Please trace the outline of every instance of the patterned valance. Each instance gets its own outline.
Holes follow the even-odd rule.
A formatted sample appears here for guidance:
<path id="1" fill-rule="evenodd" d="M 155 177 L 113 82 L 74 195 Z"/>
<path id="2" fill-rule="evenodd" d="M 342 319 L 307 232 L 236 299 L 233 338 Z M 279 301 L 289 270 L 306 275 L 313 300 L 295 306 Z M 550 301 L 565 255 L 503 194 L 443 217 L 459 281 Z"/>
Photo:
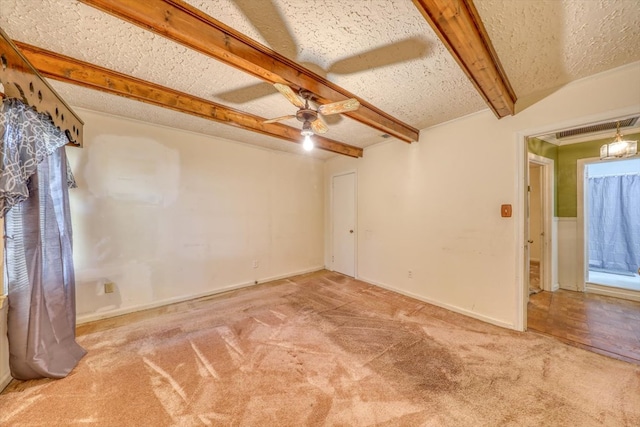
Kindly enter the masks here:
<path id="1" fill-rule="evenodd" d="M 0 96 L 10 98 L 16 98 L 40 112 L 49 115 L 51 120 L 63 133 L 71 144 L 82 146 L 83 130 L 83 122 L 30 63 L 0 27 Z"/>
<path id="2" fill-rule="evenodd" d="M 5 99 L 0 108 L 0 134 L 2 138 L 0 148 L 1 169 L 0 174 L 0 217 L 3 217 L 10 208 L 26 199 L 29 195 L 27 184 L 29 178 L 35 173 L 40 162 L 60 147 L 66 145 L 68 141 L 67 136 L 53 124 L 49 116 L 38 112 L 16 99 Z M 68 168 L 68 183 L 70 187 L 75 187 L 75 182 Z"/>

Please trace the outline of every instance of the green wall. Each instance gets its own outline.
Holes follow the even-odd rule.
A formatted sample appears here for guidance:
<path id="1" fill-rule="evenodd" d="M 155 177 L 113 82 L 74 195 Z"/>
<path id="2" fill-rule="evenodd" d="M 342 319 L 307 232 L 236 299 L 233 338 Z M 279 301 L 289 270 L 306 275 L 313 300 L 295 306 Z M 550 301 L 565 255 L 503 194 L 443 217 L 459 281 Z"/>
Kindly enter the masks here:
<path id="1" fill-rule="evenodd" d="M 604 144 L 613 141 L 612 137 L 597 140 L 575 144 L 557 146 L 535 138 L 528 139 L 528 151 L 554 160 L 555 174 L 555 201 L 554 212 L 557 217 L 577 217 L 577 160 L 587 158 L 598 158 L 600 147 Z M 640 140 L 640 134 L 625 135 L 625 139 Z"/>
<path id="2" fill-rule="evenodd" d="M 553 159 L 556 163 L 558 156 L 558 146 L 547 142 L 537 138 L 529 138 L 527 142 L 528 144 L 528 151 L 531 153 L 551 159 Z"/>
<path id="3" fill-rule="evenodd" d="M 558 216 L 558 190 L 557 192 L 558 184 L 558 146 L 536 138 L 528 138 L 527 142 L 528 148 L 528 152 L 547 158 L 554 160 L 554 216 Z"/>
<path id="4" fill-rule="evenodd" d="M 582 143 L 560 146 L 558 152 L 558 177 L 557 184 L 558 204 L 557 217 L 577 217 L 577 159 L 599 157 L 600 148 L 603 144 L 611 141 L 611 138 L 603 140 L 591 141 Z"/>

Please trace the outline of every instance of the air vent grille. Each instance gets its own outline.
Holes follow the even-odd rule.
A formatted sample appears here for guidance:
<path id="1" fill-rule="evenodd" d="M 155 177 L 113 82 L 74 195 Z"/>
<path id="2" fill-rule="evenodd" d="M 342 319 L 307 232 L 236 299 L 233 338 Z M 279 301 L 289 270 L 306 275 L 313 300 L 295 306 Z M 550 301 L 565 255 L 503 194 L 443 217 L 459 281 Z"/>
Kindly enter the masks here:
<path id="1" fill-rule="evenodd" d="M 637 123 L 639 117 L 632 117 L 632 118 L 616 121 L 594 125 L 558 132 L 555 135 L 558 140 L 565 138 L 577 136 L 585 134 L 595 133 L 600 132 L 611 130 L 615 130 L 618 122 L 619 122 L 621 128 L 633 126 Z"/>

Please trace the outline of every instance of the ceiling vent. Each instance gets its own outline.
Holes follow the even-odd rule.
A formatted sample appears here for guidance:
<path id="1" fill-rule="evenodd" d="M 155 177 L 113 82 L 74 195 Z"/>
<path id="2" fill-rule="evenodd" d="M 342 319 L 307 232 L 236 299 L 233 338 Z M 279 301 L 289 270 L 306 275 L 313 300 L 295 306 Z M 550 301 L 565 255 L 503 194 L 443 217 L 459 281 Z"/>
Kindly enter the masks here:
<path id="1" fill-rule="evenodd" d="M 638 122 L 639 116 L 634 117 L 622 120 L 604 123 L 558 132 L 556 132 L 555 136 L 558 141 L 564 138 L 573 137 L 581 135 L 602 132 L 611 130 L 615 130 L 618 122 L 620 124 L 620 128 L 630 127 L 635 125 Z"/>

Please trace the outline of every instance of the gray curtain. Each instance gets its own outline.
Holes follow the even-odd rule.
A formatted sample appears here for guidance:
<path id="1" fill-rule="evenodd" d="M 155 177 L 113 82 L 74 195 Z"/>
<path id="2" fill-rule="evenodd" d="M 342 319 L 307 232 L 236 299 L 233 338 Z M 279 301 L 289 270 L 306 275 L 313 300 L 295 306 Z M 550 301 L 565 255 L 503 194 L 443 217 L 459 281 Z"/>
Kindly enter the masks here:
<path id="1" fill-rule="evenodd" d="M 589 240 L 589 269 L 604 271 L 612 273 L 633 275 L 640 267 L 640 174 L 626 174 L 613 176 L 593 177 L 588 178 Z"/>
<path id="2" fill-rule="evenodd" d="M 0 117 L 2 168 L 0 172 L 0 214 L 5 214 L 5 277 L 7 281 L 9 300 L 8 331 L 11 373 L 15 379 L 57 378 L 66 377 L 86 352 L 75 342 L 75 285 L 72 254 L 72 239 L 67 185 L 75 183 L 69 177 L 64 145 L 68 139 L 51 122 L 47 116 L 38 113 L 16 100 L 3 101 Z"/>

